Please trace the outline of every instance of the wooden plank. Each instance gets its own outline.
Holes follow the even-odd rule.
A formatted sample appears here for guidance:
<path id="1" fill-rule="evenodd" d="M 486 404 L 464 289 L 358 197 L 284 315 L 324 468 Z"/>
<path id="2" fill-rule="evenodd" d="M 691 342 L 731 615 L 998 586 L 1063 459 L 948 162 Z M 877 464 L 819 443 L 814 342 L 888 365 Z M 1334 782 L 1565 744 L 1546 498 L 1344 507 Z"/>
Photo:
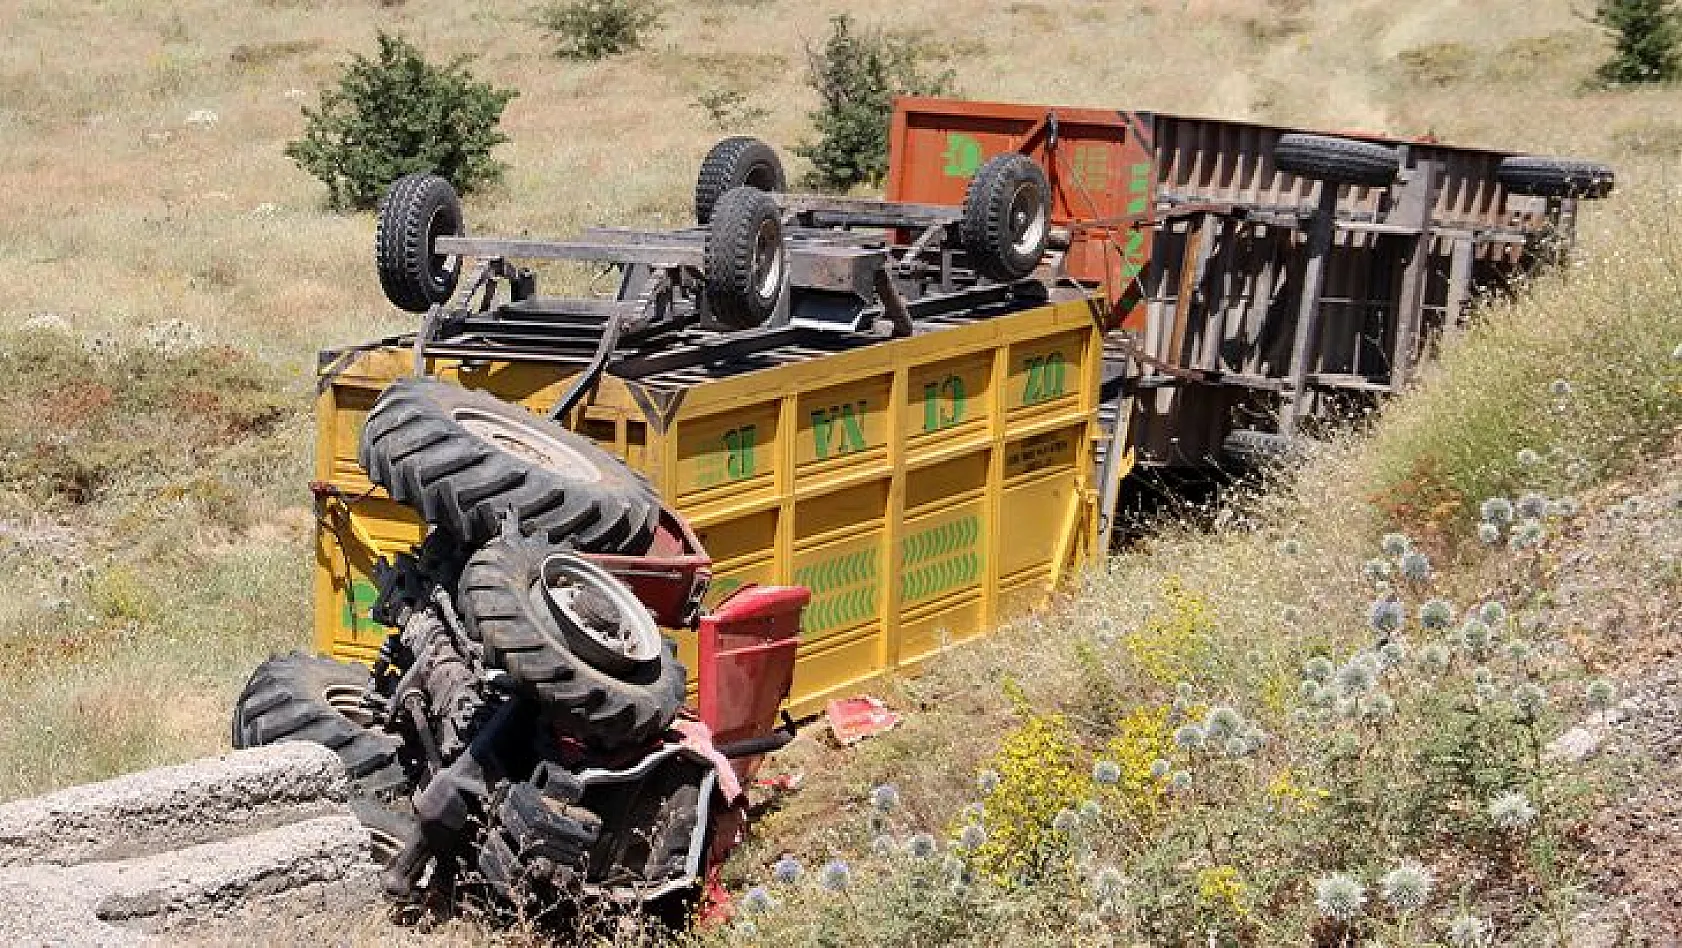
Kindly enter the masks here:
<path id="1" fill-rule="evenodd" d="M 1406 199 L 1403 206 L 1413 217 L 1403 221 L 1404 225 L 1418 227 L 1420 232 L 1413 240 L 1398 295 L 1395 316 L 1394 348 L 1391 354 L 1390 386 L 1398 391 L 1414 373 L 1419 353 L 1423 306 L 1431 244 L 1428 231 L 1436 187 L 1441 175 L 1441 167 L 1436 161 L 1420 161 L 1406 189 Z"/>
<path id="2" fill-rule="evenodd" d="M 498 257 L 512 259 L 543 260 L 590 260 L 646 264 L 652 266 L 701 266 L 703 258 L 703 247 L 699 245 L 672 245 L 636 244 L 609 242 L 565 242 L 525 239 L 467 237 L 437 237 L 434 242 L 434 252 L 443 255 L 455 255 L 480 258 Z"/>

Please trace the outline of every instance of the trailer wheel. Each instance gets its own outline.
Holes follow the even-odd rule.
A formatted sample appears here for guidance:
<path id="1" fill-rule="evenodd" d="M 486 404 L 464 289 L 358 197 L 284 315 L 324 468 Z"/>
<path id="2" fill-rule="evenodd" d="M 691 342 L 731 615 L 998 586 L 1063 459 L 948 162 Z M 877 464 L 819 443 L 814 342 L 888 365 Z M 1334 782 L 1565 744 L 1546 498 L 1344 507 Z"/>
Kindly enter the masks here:
<path id="1" fill-rule="evenodd" d="M 1386 187 L 1394 183 L 1400 169 L 1400 156 L 1394 148 L 1380 144 L 1335 137 L 1293 133 L 1281 136 L 1274 148 L 1274 159 L 1280 169 L 1293 175 L 1335 183 L 1373 187 Z"/>
<path id="2" fill-rule="evenodd" d="M 368 415 L 360 443 L 359 460 L 374 482 L 471 549 L 501 534 L 503 515 L 511 510 L 518 516 L 521 530 L 557 542 L 564 539 L 586 552 L 640 555 L 650 547 L 661 508 L 653 489 L 642 477 L 584 437 L 493 396 L 432 379 L 408 379 L 389 385 Z"/>
<path id="3" fill-rule="evenodd" d="M 1608 196 L 1614 187 L 1615 173 L 1611 167 L 1593 162 L 1534 156 L 1518 156 L 1504 159 L 1497 169 L 1497 180 L 1512 193 L 1545 197 L 1599 199 Z"/>
<path id="4" fill-rule="evenodd" d="M 1229 460 L 1251 466 L 1275 464 L 1286 462 L 1296 454 L 1298 449 L 1292 439 L 1284 435 L 1247 429 L 1231 431 L 1222 442 L 1222 453 Z"/>
<path id="5" fill-rule="evenodd" d="M 361 707 L 371 679 L 366 666 L 296 652 L 268 659 L 256 668 L 236 703 L 232 723 L 232 746 L 239 749 L 292 741 L 306 741 L 324 745 L 339 755 L 356 791 L 386 799 L 408 793 L 412 786 L 398 756 L 398 740 L 369 728 L 367 713 Z"/>
<path id="6" fill-rule="evenodd" d="M 988 160 L 975 175 L 966 192 L 959 235 L 973 267 L 980 275 L 999 282 L 1013 282 L 1029 276 L 1038 266 L 1049 238 L 1050 190 L 1044 171 L 1029 156 L 1009 152 Z"/>
<path id="7" fill-rule="evenodd" d="M 766 192 L 782 192 L 786 190 L 786 179 L 780 159 L 771 147 L 759 139 L 743 136 L 725 138 L 714 145 L 703 161 L 697 179 L 694 197 L 696 223 L 704 225 L 711 222 L 716 204 L 725 193 L 737 187 L 747 186 Z"/>
<path id="8" fill-rule="evenodd" d="M 470 634 L 484 645 L 488 662 L 507 671 L 517 687 L 535 699 L 566 733 L 604 750 L 647 743 L 668 728 L 684 701 L 686 672 L 676 658 L 674 646 L 657 635 L 651 651 L 645 640 L 576 628 L 579 612 L 616 613 L 620 621 L 628 621 L 616 596 L 587 608 L 561 609 L 547 589 L 545 565 L 556 548 L 532 539 L 508 537 L 496 540 L 477 551 L 462 574 L 457 601 Z M 593 635 L 601 641 L 625 641 L 621 662 L 597 663 L 590 652 L 574 650 L 581 635 Z M 631 595 L 614 578 L 605 578 L 627 597 Z"/>
<path id="9" fill-rule="evenodd" d="M 432 305 L 447 301 L 457 286 L 461 269 L 460 257 L 433 254 L 434 239 L 441 236 L 458 236 L 465 233 L 461 206 L 455 190 L 447 180 L 435 174 L 415 173 L 403 176 L 391 184 L 379 206 L 375 240 L 376 265 L 382 287 L 390 303 L 406 311 L 424 314 Z"/>
<path id="10" fill-rule="evenodd" d="M 704 252 L 706 292 L 713 320 L 733 329 L 749 329 L 763 324 L 773 314 L 781 292 L 787 261 L 779 206 L 773 198 L 759 189 L 742 185 L 724 193 L 715 206 Z"/>

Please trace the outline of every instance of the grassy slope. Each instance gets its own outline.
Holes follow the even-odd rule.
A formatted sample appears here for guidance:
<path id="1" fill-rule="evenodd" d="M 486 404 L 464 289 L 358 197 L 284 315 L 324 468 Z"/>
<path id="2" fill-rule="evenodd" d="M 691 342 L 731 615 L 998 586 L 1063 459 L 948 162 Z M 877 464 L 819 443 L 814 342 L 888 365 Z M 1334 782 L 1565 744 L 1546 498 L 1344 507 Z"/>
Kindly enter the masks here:
<path id="1" fill-rule="evenodd" d="M 224 708 L 249 665 L 266 650 L 306 639 L 308 378 L 313 350 L 406 325 L 381 304 L 367 259 L 372 219 L 323 212 L 320 189 L 279 154 L 300 124 L 293 90 L 316 89 L 351 50 L 368 50 L 376 25 L 405 33 L 439 55 L 480 52 L 479 72 L 522 91 L 507 115 L 507 184 L 470 207 L 476 230 L 558 232 L 593 223 L 679 223 L 696 159 L 719 134 L 693 100 L 717 88 L 739 90 L 767 114 L 747 130 L 787 145 L 802 137 L 811 96 L 798 82 L 802 39 L 821 37 L 830 7 L 784 0 L 724 2 L 674 11 L 647 50 L 597 66 L 557 62 L 529 23 L 449 3 L 260 2 L 231 17 L 225 4 L 116 2 L 21 2 L 0 8 L 0 182 L 0 262 L 13 277 L 0 307 L 0 362 L 13 388 L 0 438 L 0 567 L 11 595 L 0 603 L 0 638 L 9 646 L 0 704 L 12 726 L 0 738 L 0 798 L 222 747 Z M 1604 47 L 1564 0 L 1453 2 L 1199 0 L 1089 3 L 868 0 L 845 8 L 922 36 L 972 97 L 1136 107 L 1386 131 L 1614 159 L 1632 186 L 1591 220 L 1589 242 L 1607 256 L 1588 308 L 1573 285 L 1545 289 L 1541 308 L 1515 310 L 1506 336 L 1478 336 L 1443 390 L 1490 391 L 1492 378 L 1513 386 L 1601 331 L 1602 317 L 1632 302 L 1648 305 L 1673 277 L 1664 213 L 1635 214 L 1644 201 L 1673 206 L 1674 161 L 1657 157 L 1682 139 L 1682 113 L 1671 91 L 1583 92 L 1579 86 Z M 1173 559 L 1227 583 L 1263 617 L 1286 601 L 1320 613 L 1356 594 L 1352 574 L 1371 532 L 1354 486 L 1278 516 L 1348 507 L 1343 529 L 1303 535 L 1331 558 L 1264 584 L 1247 565 L 1267 556 L 1271 541 L 1174 539 Z M 1422 449 L 1441 456 L 1470 493 L 1511 486 L 1510 440 L 1478 442 L 1511 407 L 1471 420 L 1457 398 L 1442 396 L 1405 406 L 1380 436 L 1381 447 L 1341 481 L 1375 486 L 1409 476 Z M 170 367 L 154 326 L 179 319 L 231 352 L 209 389 L 263 377 L 283 408 L 274 416 L 195 400 L 200 383 L 136 387 L 143 365 Z M 956 665 L 1047 661 L 1030 697 L 1054 704 L 1069 681 L 1039 642 L 1017 638 L 955 658 Z M 1169 559 L 1142 559 L 1095 583 L 1117 623 L 1139 613 Z M 20 471 L 56 455 L 104 462 L 97 490 L 79 498 Z M 936 800 L 954 803 L 984 745 L 960 744 L 928 780 Z M 942 691 L 938 676 L 912 693 L 944 709 L 967 708 L 1008 720 L 995 692 Z M 110 402 L 65 400 L 65 367 L 114 393 Z M 1609 232 L 1639 215 L 1646 237 L 1633 247 Z M 1658 331 L 1626 319 L 1619 330 L 1644 347 Z M 68 327 L 32 341 L 15 332 L 24 322 Z M 908 735 L 869 753 L 919 756 Z M 1618 399 L 1614 379 L 1597 377 L 1588 398 Z M 201 108 L 217 112 L 215 125 L 187 122 Z M 1317 584 L 1330 565 L 1338 583 Z"/>

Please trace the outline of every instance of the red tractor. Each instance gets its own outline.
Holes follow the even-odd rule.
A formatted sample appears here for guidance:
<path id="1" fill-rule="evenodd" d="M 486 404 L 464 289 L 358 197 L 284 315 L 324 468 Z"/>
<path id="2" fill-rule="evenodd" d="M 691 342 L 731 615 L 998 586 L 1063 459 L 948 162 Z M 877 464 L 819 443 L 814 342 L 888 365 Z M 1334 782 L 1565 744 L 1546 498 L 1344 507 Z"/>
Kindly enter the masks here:
<path id="1" fill-rule="evenodd" d="M 422 515 L 430 527 L 423 543 L 380 566 L 374 618 L 391 630 L 373 667 L 296 654 L 271 658 L 254 672 L 234 711 L 233 742 L 237 748 L 297 739 L 324 743 L 342 756 L 358 794 L 355 806 L 374 836 L 388 894 L 403 900 L 481 898 L 538 918 L 584 901 L 605 900 L 672 917 L 686 914 L 708 886 L 709 877 L 741 835 L 746 783 L 763 755 L 788 741 L 776 718 L 791 683 L 801 612 L 810 596 L 804 587 L 745 587 L 708 612 L 701 608 L 711 563 L 687 523 L 661 503 L 649 483 L 585 438 L 502 400 L 435 379 L 417 378 L 390 385 L 369 414 L 360 442 L 360 460 L 373 482 Z M 660 629 L 693 629 L 698 645 L 694 700 L 686 703 L 688 674 Z"/>

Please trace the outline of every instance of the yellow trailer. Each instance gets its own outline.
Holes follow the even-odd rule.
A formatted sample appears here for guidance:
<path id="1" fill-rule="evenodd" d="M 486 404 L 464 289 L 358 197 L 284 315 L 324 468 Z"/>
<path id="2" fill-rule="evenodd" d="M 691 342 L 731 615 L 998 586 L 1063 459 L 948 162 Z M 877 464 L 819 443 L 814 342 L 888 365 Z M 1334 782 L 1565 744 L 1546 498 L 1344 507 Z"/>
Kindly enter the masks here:
<path id="1" fill-rule="evenodd" d="M 647 476 L 669 504 L 691 521 L 715 564 L 709 604 L 747 583 L 801 584 L 812 589 L 790 708 L 802 714 L 981 633 L 1043 600 L 1099 544 L 1099 491 L 1095 471 L 1103 327 L 1102 304 L 1077 289 L 1032 297 L 1017 293 L 921 320 L 909 338 L 846 335 L 792 326 L 683 346 L 620 362 L 564 420 Z M 408 550 L 424 533 L 420 519 L 372 484 L 356 460 L 364 416 L 384 387 L 417 368 L 410 338 L 395 339 L 323 357 L 318 407 L 315 629 L 320 652 L 369 662 L 390 631 L 371 620 L 374 561 Z M 548 414 L 581 367 L 553 360 L 455 356 L 438 346 L 420 356 L 423 371 Z M 693 637 L 674 629 L 686 666 L 694 668 Z"/>

